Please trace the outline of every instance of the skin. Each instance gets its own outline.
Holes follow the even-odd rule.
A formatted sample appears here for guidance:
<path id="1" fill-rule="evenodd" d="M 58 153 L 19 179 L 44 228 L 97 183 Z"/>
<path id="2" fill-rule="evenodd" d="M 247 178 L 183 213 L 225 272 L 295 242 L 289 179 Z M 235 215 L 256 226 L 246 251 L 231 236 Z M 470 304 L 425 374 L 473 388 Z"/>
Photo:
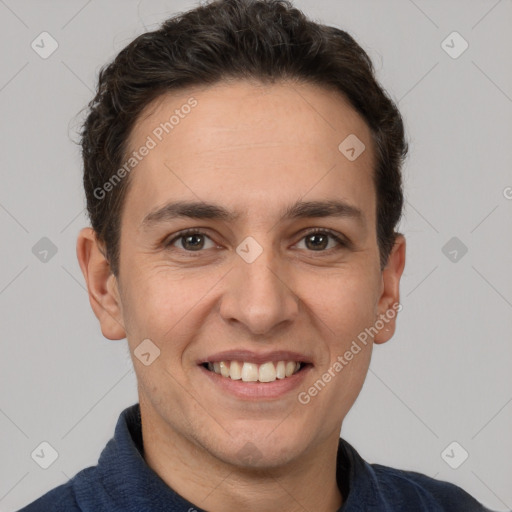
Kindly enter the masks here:
<path id="1" fill-rule="evenodd" d="M 77 240 L 77 256 L 89 290 L 90 302 L 105 337 L 114 340 L 127 338 L 137 378 L 146 462 L 166 483 L 185 498 L 210 512 L 247 510 L 253 512 L 273 510 L 333 512 L 344 502 L 336 483 L 336 455 L 341 425 L 363 386 L 371 358 L 372 340 L 305 406 L 297 401 L 297 392 L 307 390 L 343 355 L 358 335 L 399 302 L 399 284 L 405 263 L 405 239 L 399 234 L 385 269 L 380 269 L 376 230 L 376 195 L 372 179 L 375 157 L 368 126 L 340 94 L 312 85 L 283 82 L 267 85 L 235 81 L 163 95 L 150 105 L 137 122 L 128 142 L 133 149 L 139 148 L 156 127 L 193 96 L 199 103 L 132 171 L 121 224 L 119 277 L 112 275 L 103 248 L 90 227 L 82 229 Z M 293 350 L 310 356 L 313 365 L 300 387 L 278 399 L 250 401 L 223 394 L 198 368 L 197 359 L 236 347 L 249 350 Z M 171 200 L 209 201 L 241 213 L 238 221 L 175 219 L 144 230 L 139 226 L 149 212 Z M 283 209 L 298 200 L 342 199 L 363 211 L 364 226 L 352 218 L 325 217 L 279 221 Z M 236 253 L 236 247 L 249 235 L 261 245 L 263 253 L 250 265 Z M 337 148 L 350 133 L 365 143 L 366 150 L 352 163 Z M 146 337 L 159 347 L 161 355 L 146 367 L 132 353 Z M 329 229 L 349 239 L 351 247 L 340 247 L 333 238 L 308 242 L 307 228 Z M 176 232 L 197 227 L 207 235 L 192 241 L 202 247 L 195 250 L 182 239 L 165 248 Z M 394 316 L 375 336 L 372 343 L 384 343 L 393 336 L 396 320 Z M 250 461 L 240 455 L 244 447 L 255 452 Z"/>

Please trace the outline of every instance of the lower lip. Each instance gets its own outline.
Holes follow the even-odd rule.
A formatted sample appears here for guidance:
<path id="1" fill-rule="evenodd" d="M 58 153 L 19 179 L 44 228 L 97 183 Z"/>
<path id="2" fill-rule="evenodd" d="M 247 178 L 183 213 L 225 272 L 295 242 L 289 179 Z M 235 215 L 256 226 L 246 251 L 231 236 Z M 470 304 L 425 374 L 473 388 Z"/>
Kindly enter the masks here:
<path id="1" fill-rule="evenodd" d="M 248 400 L 277 399 L 282 397 L 299 387 L 303 382 L 307 373 L 311 370 L 312 366 L 308 364 L 297 373 L 283 379 L 276 379 L 275 381 L 266 383 L 256 382 L 245 382 L 241 380 L 233 380 L 228 377 L 224 377 L 201 366 L 199 368 L 211 381 L 223 391 L 240 398 Z"/>

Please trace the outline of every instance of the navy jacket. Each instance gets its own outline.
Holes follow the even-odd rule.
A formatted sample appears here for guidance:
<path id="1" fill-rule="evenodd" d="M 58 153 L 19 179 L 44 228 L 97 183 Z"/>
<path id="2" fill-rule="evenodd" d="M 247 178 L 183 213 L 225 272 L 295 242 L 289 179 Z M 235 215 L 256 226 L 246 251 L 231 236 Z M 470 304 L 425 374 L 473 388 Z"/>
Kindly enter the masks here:
<path id="1" fill-rule="evenodd" d="M 97 465 L 80 471 L 66 483 L 55 488 L 18 512 L 187 512 L 191 511 L 204 512 L 200 507 L 186 500 L 172 490 L 146 463 L 142 455 L 143 450 L 140 411 L 138 403 L 122 411 L 117 423 L 114 436 L 102 451 Z M 417 512 L 421 511 L 436 512 L 490 512 L 462 489 L 450 483 L 436 480 L 416 472 L 405 471 L 365 462 L 353 447 L 341 438 L 338 449 L 337 480 L 345 501 L 338 512 Z"/>

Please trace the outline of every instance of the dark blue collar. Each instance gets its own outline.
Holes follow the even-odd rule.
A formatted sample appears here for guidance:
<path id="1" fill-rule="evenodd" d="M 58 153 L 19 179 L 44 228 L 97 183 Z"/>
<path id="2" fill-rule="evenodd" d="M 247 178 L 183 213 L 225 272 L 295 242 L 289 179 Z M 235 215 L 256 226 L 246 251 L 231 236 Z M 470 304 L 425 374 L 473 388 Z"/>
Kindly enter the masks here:
<path id="1" fill-rule="evenodd" d="M 108 505 L 117 510 L 143 512 L 162 512 L 170 510 L 188 512 L 190 509 L 205 512 L 196 505 L 189 502 L 175 492 L 148 466 L 143 457 L 143 444 L 139 403 L 125 409 L 121 414 L 117 423 L 114 436 L 107 444 L 101 454 L 98 464 L 88 479 L 86 474 L 76 479 L 73 486 L 78 504 L 83 504 L 86 510 L 104 510 Z M 372 505 L 378 506 L 375 510 L 384 511 L 388 508 L 379 506 L 375 475 L 371 467 L 361 458 L 350 444 L 340 438 L 338 450 L 337 469 L 337 480 L 345 502 L 338 512 L 363 510 L 359 508 L 364 502 L 366 511 L 372 509 Z M 91 488 L 94 484 L 93 479 L 102 483 L 91 494 Z"/>

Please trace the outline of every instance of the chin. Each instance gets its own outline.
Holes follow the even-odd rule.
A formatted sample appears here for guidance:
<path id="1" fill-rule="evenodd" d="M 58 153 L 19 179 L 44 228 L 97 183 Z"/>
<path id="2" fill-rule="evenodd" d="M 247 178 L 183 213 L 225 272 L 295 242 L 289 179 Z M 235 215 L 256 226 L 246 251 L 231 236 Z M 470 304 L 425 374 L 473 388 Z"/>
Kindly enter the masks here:
<path id="1" fill-rule="evenodd" d="M 240 435 L 236 438 L 227 437 L 223 441 L 215 444 L 211 451 L 216 457 L 231 465 L 241 468 L 252 469 L 268 469 L 281 467 L 291 462 L 301 455 L 307 445 L 306 439 L 295 437 L 289 433 L 286 436 L 281 433 L 278 435 L 270 430 L 261 433 L 255 432 L 254 427 L 245 435 Z M 224 450 L 220 451 L 221 446 L 224 446 Z"/>

